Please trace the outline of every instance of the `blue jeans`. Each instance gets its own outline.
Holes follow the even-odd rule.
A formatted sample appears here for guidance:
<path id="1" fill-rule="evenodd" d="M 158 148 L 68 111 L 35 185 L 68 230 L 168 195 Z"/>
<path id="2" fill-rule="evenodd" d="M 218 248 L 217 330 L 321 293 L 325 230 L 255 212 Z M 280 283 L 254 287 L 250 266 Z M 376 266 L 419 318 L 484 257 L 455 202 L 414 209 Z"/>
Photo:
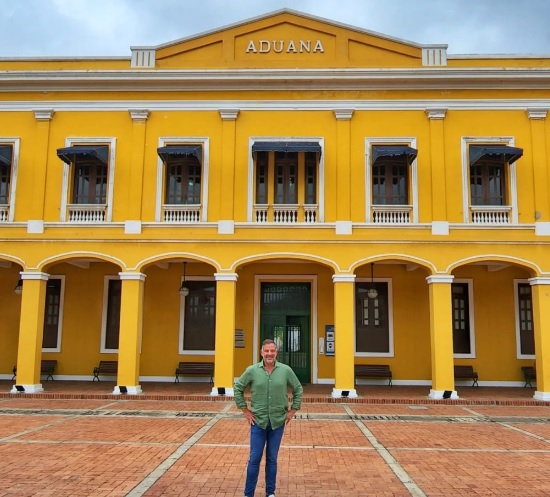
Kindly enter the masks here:
<path id="1" fill-rule="evenodd" d="M 277 461 L 278 453 L 284 430 L 284 424 L 280 427 L 274 430 L 268 425 L 266 429 L 262 429 L 255 424 L 251 425 L 250 438 L 250 455 L 248 463 L 245 489 L 244 494 L 250 497 L 254 496 L 260 469 L 260 464 L 265 446 L 266 450 L 266 464 L 265 468 L 266 490 L 267 495 L 274 494 L 276 489 Z"/>

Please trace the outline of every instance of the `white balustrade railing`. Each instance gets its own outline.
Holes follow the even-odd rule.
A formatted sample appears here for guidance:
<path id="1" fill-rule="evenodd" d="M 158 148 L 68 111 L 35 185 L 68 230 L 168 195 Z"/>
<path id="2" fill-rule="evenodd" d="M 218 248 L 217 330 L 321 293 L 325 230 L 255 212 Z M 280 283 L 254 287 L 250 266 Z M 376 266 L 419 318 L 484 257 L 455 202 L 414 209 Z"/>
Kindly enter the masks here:
<path id="1" fill-rule="evenodd" d="M 68 216 L 68 222 L 77 223 L 104 223 L 106 220 L 107 205 L 103 204 L 71 204 L 67 206 Z"/>
<path id="2" fill-rule="evenodd" d="M 412 206 L 404 205 L 377 205 L 372 207 L 372 222 L 378 224 L 407 224 L 411 222 Z"/>
<path id="3" fill-rule="evenodd" d="M 264 204 L 254 204 L 253 221 L 256 223 L 268 223 L 270 222 L 278 224 L 294 224 L 301 223 L 312 224 L 317 223 L 318 215 L 318 206 L 313 204 L 302 205 L 296 204 L 278 204 L 274 205 Z"/>
<path id="4" fill-rule="evenodd" d="M 480 224 L 497 225 L 510 224 L 512 208 L 511 206 L 470 206 L 471 218 L 471 222 L 474 224 Z"/>
<path id="5" fill-rule="evenodd" d="M 163 207 L 163 219 L 165 223 L 180 224 L 195 224 L 201 222 L 201 205 L 199 204 L 184 205 L 164 204 Z"/>
<path id="6" fill-rule="evenodd" d="M 9 220 L 9 206 L 7 205 L 0 205 L 0 222 L 8 222 Z"/>

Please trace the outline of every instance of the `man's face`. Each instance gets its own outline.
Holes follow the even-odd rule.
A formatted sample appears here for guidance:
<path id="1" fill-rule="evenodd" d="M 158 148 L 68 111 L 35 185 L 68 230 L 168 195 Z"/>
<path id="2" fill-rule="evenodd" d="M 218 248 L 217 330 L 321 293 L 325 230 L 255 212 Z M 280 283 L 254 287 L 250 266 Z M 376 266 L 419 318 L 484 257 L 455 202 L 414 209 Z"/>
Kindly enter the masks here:
<path id="1" fill-rule="evenodd" d="M 261 350 L 261 355 L 264 361 L 264 365 L 265 364 L 269 366 L 274 365 L 277 354 L 277 349 L 275 345 L 276 344 L 270 343 L 265 345 L 264 345 Z"/>

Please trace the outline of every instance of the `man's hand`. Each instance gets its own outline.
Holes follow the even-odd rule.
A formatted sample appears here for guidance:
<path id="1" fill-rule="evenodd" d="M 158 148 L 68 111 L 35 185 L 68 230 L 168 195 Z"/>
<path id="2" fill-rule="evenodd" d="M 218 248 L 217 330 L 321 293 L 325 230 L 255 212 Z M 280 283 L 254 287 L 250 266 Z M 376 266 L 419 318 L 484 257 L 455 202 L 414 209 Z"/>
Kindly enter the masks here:
<path id="1" fill-rule="evenodd" d="M 254 425 L 255 423 L 255 417 L 253 413 L 247 408 L 243 408 L 245 409 L 242 409 L 243 414 L 247 420 L 250 425 Z"/>
<path id="2" fill-rule="evenodd" d="M 285 424 L 288 424 L 294 416 L 296 412 L 296 410 L 292 409 L 290 409 L 287 413 L 286 421 Z"/>

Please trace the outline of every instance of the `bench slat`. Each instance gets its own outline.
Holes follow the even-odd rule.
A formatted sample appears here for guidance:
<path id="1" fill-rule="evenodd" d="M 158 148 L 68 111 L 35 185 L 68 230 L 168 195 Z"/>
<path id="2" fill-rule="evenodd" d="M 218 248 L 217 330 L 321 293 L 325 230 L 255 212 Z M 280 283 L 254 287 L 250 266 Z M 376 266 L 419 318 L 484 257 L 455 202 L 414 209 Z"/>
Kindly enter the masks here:
<path id="1" fill-rule="evenodd" d="M 354 375 L 356 380 L 359 377 L 368 377 L 387 378 L 389 381 L 389 385 L 392 386 L 392 373 L 389 365 L 376 365 L 358 364 L 354 364 Z"/>
<path id="2" fill-rule="evenodd" d="M 97 380 L 100 381 L 99 374 L 118 374 L 118 361 L 100 361 L 98 366 L 94 367 L 93 374 L 93 381 Z"/>
<path id="3" fill-rule="evenodd" d="M 478 373 L 474 371 L 473 366 L 469 365 L 454 365 L 454 379 L 465 379 L 472 380 L 473 382 L 472 386 L 479 386 L 478 381 Z"/>
<path id="4" fill-rule="evenodd" d="M 57 360 L 41 360 L 41 375 L 46 375 L 46 381 L 51 378 L 52 382 L 54 380 L 53 376 L 55 369 L 57 365 Z M 13 374 L 12 381 L 15 380 L 17 371 L 17 366 L 14 366 L 12 370 Z"/>
<path id="5" fill-rule="evenodd" d="M 213 382 L 214 368 L 214 363 L 210 362 L 180 362 L 177 367 L 175 371 L 175 382 L 179 382 L 179 376 L 194 375 L 209 376 L 211 382 Z"/>

